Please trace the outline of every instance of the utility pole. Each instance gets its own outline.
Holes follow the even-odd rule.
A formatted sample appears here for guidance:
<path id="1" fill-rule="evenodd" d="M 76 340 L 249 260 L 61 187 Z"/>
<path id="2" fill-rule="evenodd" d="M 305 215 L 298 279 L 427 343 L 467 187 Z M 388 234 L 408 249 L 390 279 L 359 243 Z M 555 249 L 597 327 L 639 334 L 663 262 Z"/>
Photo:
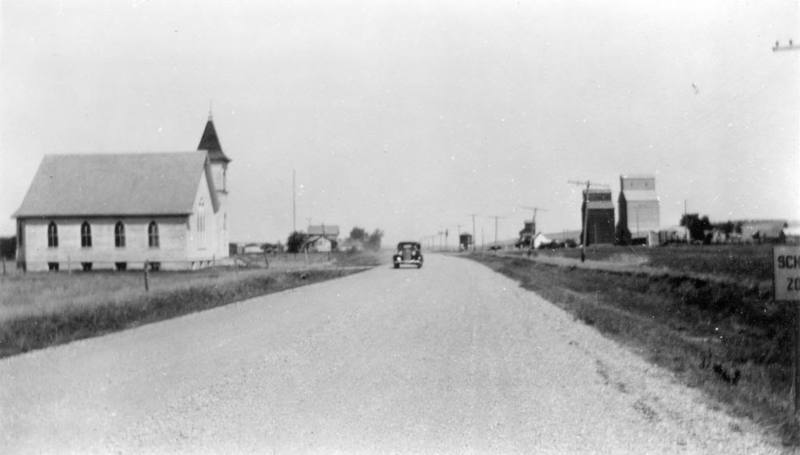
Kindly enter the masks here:
<path id="1" fill-rule="evenodd" d="M 475 221 L 475 217 L 478 215 L 473 213 L 474 214 L 472 214 L 467 215 L 472 217 L 472 249 L 474 253 L 476 246 L 476 236 Z"/>
<path id="2" fill-rule="evenodd" d="M 538 211 L 548 211 L 545 209 L 538 207 L 524 206 L 520 206 L 520 208 L 528 209 L 533 211 L 531 230 L 531 235 L 529 245 L 529 255 L 533 248 L 533 241 L 536 234 L 536 216 Z"/>
<path id="3" fill-rule="evenodd" d="M 585 250 L 587 237 L 588 217 L 589 194 L 589 190 L 592 185 L 599 187 L 608 187 L 608 185 L 595 183 L 588 180 L 584 181 L 579 181 L 571 180 L 567 182 L 574 185 L 582 186 L 585 185 L 583 205 L 584 204 L 582 241 L 581 246 L 581 262 L 585 262 Z"/>
<path id="4" fill-rule="evenodd" d="M 796 313 L 795 320 L 794 358 L 793 379 L 793 398 L 795 419 L 797 419 L 800 414 L 800 308 L 795 306 Z M 772 48 L 773 52 L 783 51 L 800 50 L 800 46 L 794 46 L 793 42 L 790 38 L 787 45 L 781 46 L 778 40 Z"/>
<path id="5" fill-rule="evenodd" d="M 489 218 L 494 218 L 495 223 L 495 228 L 494 243 L 496 247 L 498 243 L 498 220 L 502 218 L 502 219 L 506 218 L 504 216 L 492 215 L 494 216 L 489 216 Z"/>

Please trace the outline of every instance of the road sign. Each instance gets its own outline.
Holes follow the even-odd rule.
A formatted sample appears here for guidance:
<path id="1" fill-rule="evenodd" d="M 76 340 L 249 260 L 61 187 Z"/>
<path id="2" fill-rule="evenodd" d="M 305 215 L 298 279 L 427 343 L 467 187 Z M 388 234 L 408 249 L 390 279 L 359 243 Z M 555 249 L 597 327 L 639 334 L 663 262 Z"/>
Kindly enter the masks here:
<path id="1" fill-rule="evenodd" d="M 774 292 L 774 297 L 775 301 L 785 301 L 800 302 L 800 246 L 775 246 L 773 250 Z"/>

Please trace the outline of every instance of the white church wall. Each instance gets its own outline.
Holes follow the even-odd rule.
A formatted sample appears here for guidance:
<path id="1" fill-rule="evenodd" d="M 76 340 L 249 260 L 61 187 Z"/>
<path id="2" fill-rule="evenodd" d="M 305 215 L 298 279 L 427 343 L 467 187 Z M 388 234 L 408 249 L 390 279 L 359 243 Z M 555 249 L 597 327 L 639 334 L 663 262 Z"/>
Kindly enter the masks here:
<path id="1" fill-rule="evenodd" d="M 24 234 L 24 246 L 26 254 L 26 266 L 29 271 L 48 271 L 48 263 L 58 263 L 60 270 L 81 269 L 81 262 L 92 262 L 92 270 L 114 269 L 117 262 L 125 262 L 129 269 L 141 268 L 145 261 L 160 262 L 164 270 L 189 268 L 191 264 L 186 264 L 187 234 L 187 216 L 171 216 L 167 217 L 104 217 L 37 219 L 22 219 Z M 91 227 L 92 247 L 81 247 L 81 225 L 87 220 Z M 149 247 L 148 227 L 152 220 L 158 224 L 159 247 Z M 116 247 L 114 231 L 116 223 L 120 221 L 125 225 L 125 247 Z M 48 225 L 52 220 L 57 225 L 58 247 L 48 247 Z"/>

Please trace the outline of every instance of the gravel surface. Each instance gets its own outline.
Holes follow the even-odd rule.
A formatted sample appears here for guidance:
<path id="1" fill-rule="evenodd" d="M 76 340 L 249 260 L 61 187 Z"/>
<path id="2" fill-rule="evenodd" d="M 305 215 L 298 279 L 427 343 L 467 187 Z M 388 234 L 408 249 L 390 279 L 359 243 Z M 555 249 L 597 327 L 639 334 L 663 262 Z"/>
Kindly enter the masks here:
<path id="1" fill-rule="evenodd" d="M 6 453 L 242 453 L 711 453 L 730 454 L 777 453 L 781 449 L 748 421 L 729 417 L 700 393 L 676 383 L 671 374 L 648 363 L 512 281 L 472 261 L 427 254 L 425 268 L 393 270 L 388 264 L 370 271 L 84 341 L 0 360 L 0 441 Z"/>

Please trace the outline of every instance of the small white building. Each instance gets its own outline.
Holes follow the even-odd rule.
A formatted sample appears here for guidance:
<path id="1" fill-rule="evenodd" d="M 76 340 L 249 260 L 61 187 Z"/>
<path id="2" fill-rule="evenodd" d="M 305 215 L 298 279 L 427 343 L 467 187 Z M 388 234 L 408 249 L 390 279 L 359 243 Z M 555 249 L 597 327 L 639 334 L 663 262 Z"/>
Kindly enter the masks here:
<path id="1" fill-rule="evenodd" d="M 43 160 L 20 207 L 14 215 L 17 221 L 17 262 L 20 269 L 34 271 L 76 269 L 90 270 L 142 268 L 147 261 L 153 269 L 191 269 L 209 265 L 228 256 L 228 235 L 226 171 L 229 160 L 222 151 L 210 116 L 197 151 L 168 153 L 46 155 Z"/>

